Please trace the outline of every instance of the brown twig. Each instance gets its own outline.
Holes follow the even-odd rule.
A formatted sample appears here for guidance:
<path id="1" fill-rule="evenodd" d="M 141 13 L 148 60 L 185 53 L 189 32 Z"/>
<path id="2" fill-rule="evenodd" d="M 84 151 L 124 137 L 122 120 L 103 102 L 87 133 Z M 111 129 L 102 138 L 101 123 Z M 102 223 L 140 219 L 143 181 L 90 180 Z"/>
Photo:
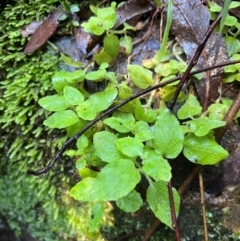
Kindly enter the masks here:
<path id="1" fill-rule="evenodd" d="M 174 203 L 174 199 L 172 189 L 171 181 L 169 181 L 167 187 L 168 185 L 168 190 L 170 206 L 172 222 L 172 227 L 175 232 L 176 241 L 181 241 L 181 238 L 178 226 L 176 214 L 175 209 Z"/>
<path id="2" fill-rule="evenodd" d="M 200 170 L 199 175 L 199 184 L 200 190 L 201 202 L 202 216 L 203 220 L 204 234 L 204 241 L 208 241 L 208 231 L 206 215 L 205 201 L 204 194 L 204 189 L 202 173 Z"/>

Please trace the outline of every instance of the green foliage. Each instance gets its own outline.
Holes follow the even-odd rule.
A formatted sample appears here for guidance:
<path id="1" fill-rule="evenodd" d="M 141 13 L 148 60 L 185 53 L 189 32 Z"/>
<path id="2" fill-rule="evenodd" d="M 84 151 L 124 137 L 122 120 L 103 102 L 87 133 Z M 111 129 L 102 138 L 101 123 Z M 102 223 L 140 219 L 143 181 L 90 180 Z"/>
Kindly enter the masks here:
<path id="1" fill-rule="evenodd" d="M 89 205 L 80 205 L 66 194 L 70 187 L 69 170 L 73 168 L 70 159 L 65 168 L 60 167 L 55 170 L 55 175 L 51 173 L 43 178 L 36 178 L 27 176 L 25 171 L 31 167 L 38 168 L 43 166 L 61 146 L 67 137 L 63 131 L 53 131 L 47 128 L 43 128 L 42 124 L 47 114 L 38 103 L 39 99 L 46 97 L 41 104 L 51 111 L 61 111 L 73 104 L 81 97 L 72 90 L 73 86 L 69 86 L 65 89 L 60 87 L 65 80 L 74 85 L 76 77 L 79 82 L 81 78 L 81 70 L 73 74 L 63 75 L 67 78 L 56 80 L 55 85 L 51 85 L 51 78 L 59 69 L 59 57 L 51 50 L 43 52 L 39 50 L 30 56 L 22 55 L 27 39 L 21 36 L 21 30 L 34 20 L 41 20 L 56 8 L 55 1 L 28 1 L 20 0 L 6 6 L 0 17 L 1 32 L 0 45 L 0 109 L 1 141 L 0 145 L 1 153 L 1 179 L 0 184 L 1 194 L 0 211 L 7 219 L 17 236 L 21 236 L 21 227 L 27 228 L 31 235 L 41 240 L 82 240 L 88 236 L 96 240 L 100 235 L 98 230 L 91 234 L 88 226 L 89 220 L 88 215 Z M 75 99 L 69 103 L 69 92 L 74 92 Z M 79 216 L 81 216 L 83 223 L 79 226 Z M 58 94 L 54 95 L 54 88 L 58 90 Z M 68 160 L 65 156 L 62 160 Z"/>
<path id="2" fill-rule="evenodd" d="M 91 5 L 90 7 L 92 11 L 96 16 L 91 17 L 88 21 L 88 22 L 82 24 L 82 27 L 84 27 L 85 31 L 88 32 L 92 33 L 96 35 L 100 35 L 104 33 L 105 31 L 110 29 L 115 25 L 116 21 L 116 15 L 114 7 L 101 8 L 97 8 L 97 7 Z"/>
<path id="3" fill-rule="evenodd" d="M 172 228 L 167 184 L 172 178 L 171 168 L 167 159 L 176 159 L 181 152 L 192 162 L 204 165 L 214 165 L 229 155 L 214 139 L 212 130 L 225 125 L 216 111 L 214 106 L 210 106 L 209 112 L 203 114 L 202 109 L 197 99 L 190 93 L 187 99 L 177 113 L 178 118 L 184 121 L 181 125 L 178 120 L 166 107 L 164 102 L 160 102 L 160 108 L 154 109 L 142 105 L 139 98 L 122 107 L 111 116 L 105 119 L 94 129 L 89 130 L 77 140 L 77 149 L 68 150 L 67 153 L 70 157 L 79 156 L 76 164 L 82 180 L 71 189 L 70 195 L 77 200 L 84 202 L 96 203 L 96 207 L 92 211 L 93 218 L 89 225 L 94 229 L 101 222 L 103 210 L 101 206 L 103 202 L 116 201 L 117 206 L 126 212 L 134 212 L 140 209 L 144 201 L 148 204 L 156 216 L 165 224 Z M 106 28 L 100 25 L 101 33 L 108 30 L 103 42 L 103 50 L 95 56 L 95 60 L 100 66 L 98 70 L 88 71 L 78 70 L 78 74 L 72 73 L 74 81 L 69 81 L 69 74 L 65 72 L 56 73 L 52 80 L 53 85 L 58 94 L 40 99 L 39 103 L 46 109 L 55 112 L 43 122 L 50 127 L 60 128 L 76 126 L 76 123 L 87 123 L 97 117 L 111 106 L 132 95 L 132 90 L 124 80 L 119 84 L 116 75 L 108 70 L 111 60 L 117 57 L 120 44 L 117 31 L 110 30 L 113 26 Z M 185 70 L 184 64 L 175 60 L 163 62 L 162 51 L 154 56 L 158 61 L 158 65 L 152 65 L 149 69 L 135 65 L 127 65 L 128 73 L 133 85 L 141 89 L 145 89 L 154 84 L 153 76 L 170 78 Z M 92 6 L 91 9 L 97 17 L 94 17 L 82 26 L 89 32 L 99 34 L 94 31 L 99 21 L 102 9 Z M 105 89 L 91 95 L 81 83 L 85 80 L 105 83 Z M 143 175 L 149 183 L 146 192 L 146 200 L 142 200 L 143 193 L 138 193 L 137 186 L 142 180 Z M 160 90 L 160 96 L 165 96 L 164 101 L 170 99 L 175 90 L 176 86 L 167 86 Z M 177 191 L 173 188 L 175 207 L 178 214 L 180 201 Z M 182 92 L 178 101 L 184 101 L 186 96 Z M 105 11 L 112 11 L 114 8 L 104 8 Z M 164 55 L 167 61 L 170 55 Z M 154 71 L 150 69 L 155 67 Z"/>
<path id="4" fill-rule="evenodd" d="M 139 99 L 134 100 L 122 107 L 116 112 L 85 133 L 77 140 L 76 147 L 66 153 L 71 158 L 76 159 L 76 166 L 81 179 L 70 191 L 70 195 L 82 205 L 89 209 L 78 211 L 74 208 L 61 207 L 60 203 L 75 202 L 67 195 L 60 195 L 61 199 L 53 202 L 48 201 L 39 212 L 43 212 L 47 217 L 51 232 L 48 240 L 57 232 L 62 240 L 68 240 L 75 235 L 64 233 L 64 229 L 59 231 L 60 222 L 66 219 L 74 234 L 79 233 L 96 241 L 99 236 L 99 227 L 104 221 L 104 217 L 109 201 L 115 201 L 118 207 L 126 212 L 136 212 L 146 203 L 154 213 L 163 223 L 172 228 L 169 200 L 167 185 L 172 177 L 171 167 L 167 159 L 177 159 L 181 151 L 189 161 L 203 165 L 212 165 L 216 164 L 229 155 L 214 139 L 214 129 L 225 125 L 222 119 L 230 104 L 227 100 L 211 105 L 206 113 L 202 113 L 202 109 L 196 98 L 189 93 L 188 97 L 182 92 L 178 101 L 185 101 L 177 113 L 177 117 L 168 110 L 164 102 L 171 99 L 176 87 L 171 85 L 160 89 L 159 94 L 162 98 L 159 109 L 151 109 L 151 101 L 144 106 Z M 150 62 L 147 69 L 141 66 L 131 65 L 127 66 L 129 76 L 132 81 L 130 89 L 127 78 L 119 83 L 118 76 L 109 69 L 123 47 L 127 55 L 131 55 L 132 47 L 132 39 L 127 34 L 127 30 L 132 28 L 125 24 L 123 30 L 113 30 L 116 20 L 115 3 L 110 7 L 103 8 L 91 6 L 91 10 L 95 15 L 82 25 L 86 31 L 96 35 L 106 34 L 103 41 L 103 49 L 93 57 L 100 68 L 96 70 L 80 69 L 70 73 L 59 69 L 59 59 L 48 52 L 44 53 L 40 51 L 30 56 L 22 56 L 22 50 L 26 40 L 20 38 L 20 28 L 32 20 L 34 12 L 22 5 L 18 6 L 13 9 L 7 8 L 6 13 L 8 22 L 1 18 L 1 23 L 6 26 L 6 37 L 0 39 L 1 53 L 4 53 L 0 58 L 2 66 L 6 69 L 6 77 L 1 83 L 4 97 L 1 101 L 0 110 L 4 113 L 0 119 L 4 133 L 3 138 L 10 134 L 13 142 L 5 141 L 1 148 L 6 144 L 7 154 L 15 165 L 20 162 L 17 168 L 25 171 L 27 167 L 26 163 L 37 166 L 54 153 L 67 137 L 75 134 L 106 110 L 125 99 L 132 96 L 134 88 L 145 89 L 153 85 L 156 79 L 164 77 L 163 81 L 176 75 L 185 69 L 184 64 L 175 60 L 169 60 L 170 55 L 166 50 L 166 46 L 171 23 L 172 1 L 169 1 L 167 23 L 161 48 Z M 48 192 L 53 195 L 59 191 L 57 187 L 47 189 L 45 185 L 40 184 L 41 188 L 34 190 L 33 195 L 45 196 Z M 101 92 L 91 93 L 84 86 L 85 81 L 102 84 Z M 82 69 L 82 65 L 61 54 L 61 58 L 65 63 Z M 179 213 L 180 199 L 177 191 L 173 188 L 173 193 L 176 212 Z M 228 45 L 234 59 L 240 57 L 235 55 L 239 49 L 239 42 L 234 42 L 235 46 Z M 143 180 L 147 180 L 146 193 L 138 193 L 138 186 Z M 37 1 L 36 8 L 41 5 L 40 16 L 45 14 L 49 8 L 44 4 Z M 19 12 L 28 17 L 16 23 L 17 15 L 10 11 Z M 234 73 L 236 78 L 239 69 L 238 65 L 224 72 Z M 227 17 L 224 24 L 233 28 L 234 19 Z M 66 129 L 67 135 L 59 131 L 50 136 L 52 129 Z M 45 143 L 46 135 L 50 138 L 53 143 Z M 72 5 L 72 12 L 78 11 L 77 7 Z M 34 189 L 34 181 L 27 179 Z M 32 200 L 31 204 L 34 208 L 37 204 Z M 46 130 L 40 126 L 43 121 Z M 22 180 L 17 180 L 19 188 Z M 83 220 L 79 226 L 80 215 Z M 52 212 L 52 219 L 47 215 Z M 1 157 L 6 161 L 6 155 Z M 4 212 L 9 212 L 9 206 Z M 118 34 L 123 34 L 119 39 Z M 45 235 L 39 234 L 39 238 Z M 181 124 L 178 119 L 183 120 Z M 70 189 L 68 184 L 66 188 Z"/>

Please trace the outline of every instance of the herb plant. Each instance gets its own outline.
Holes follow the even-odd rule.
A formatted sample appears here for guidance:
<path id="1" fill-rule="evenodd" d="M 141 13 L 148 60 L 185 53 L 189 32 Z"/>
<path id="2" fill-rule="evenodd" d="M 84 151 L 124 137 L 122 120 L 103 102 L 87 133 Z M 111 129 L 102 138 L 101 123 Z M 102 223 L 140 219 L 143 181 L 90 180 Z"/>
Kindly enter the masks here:
<path id="1" fill-rule="evenodd" d="M 159 109 L 152 109 L 151 105 L 145 106 L 137 99 L 120 108 L 111 116 L 100 121 L 96 127 L 90 129 L 77 139 L 76 149 L 69 150 L 65 153 L 72 158 L 78 159 L 75 163 L 82 180 L 70 190 L 70 195 L 79 201 L 93 203 L 92 212 L 94 213 L 92 224 L 96 229 L 104 215 L 104 202 L 115 201 L 117 206 L 125 212 L 134 212 L 140 209 L 142 205 L 146 201 L 157 218 L 168 226 L 172 227 L 170 207 L 167 184 L 172 179 L 171 167 L 168 162 L 169 159 L 177 159 L 178 155 L 182 152 L 189 161 L 202 165 L 215 165 L 223 159 L 228 157 L 228 153 L 214 140 L 214 129 L 226 125 L 221 119 L 228 109 L 222 108 L 220 113 L 216 111 L 216 104 L 211 105 L 206 113 L 202 113 L 202 109 L 196 97 L 190 93 L 178 101 L 185 100 L 175 116 L 167 109 L 165 101 L 161 101 Z M 71 73 L 57 72 L 52 79 L 52 83 L 57 94 L 45 97 L 39 100 L 39 104 L 44 108 L 54 113 L 44 121 L 44 125 L 53 128 L 66 129 L 69 135 L 73 135 L 113 105 L 127 98 L 133 94 L 132 88 L 128 87 L 127 80 L 118 83 L 116 74 L 108 70 L 110 62 L 106 59 L 100 63 L 99 71 L 78 70 Z M 146 89 L 154 84 L 154 76 L 161 77 L 165 72 L 161 68 L 168 68 L 169 72 L 163 77 L 168 77 L 178 72 L 182 67 L 182 63 L 172 60 L 167 63 L 161 63 L 153 70 L 135 65 L 127 65 L 128 73 L 133 85 L 141 89 Z M 86 31 L 101 35 L 105 30 L 113 27 L 115 19 L 112 8 L 101 10 L 94 7 L 90 7 L 97 17 L 93 17 L 83 25 Z M 114 35 L 106 35 L 104 42 L 104 53 L 112 58 L 116 58 L 119 46 L 118 37 Z M 104 90 L 93 94 L 87 92 L 83 84 L 84 80 L 96 82 L 108 81 Z M 100 30 L 95 28 L 103 21 L 100 13 L 111 11 L 112 23 L 105 26 L 100 26 Z M 138 192 L 137 186 L 142 180 L 143 176 L 148 180 L 148 186 L 146 192 L 146 200 L 142 199 L 143 194 Z M 177 191 L 173 188 L 174 203 L 177 214 L 179 211 L 180 198 Z"/>

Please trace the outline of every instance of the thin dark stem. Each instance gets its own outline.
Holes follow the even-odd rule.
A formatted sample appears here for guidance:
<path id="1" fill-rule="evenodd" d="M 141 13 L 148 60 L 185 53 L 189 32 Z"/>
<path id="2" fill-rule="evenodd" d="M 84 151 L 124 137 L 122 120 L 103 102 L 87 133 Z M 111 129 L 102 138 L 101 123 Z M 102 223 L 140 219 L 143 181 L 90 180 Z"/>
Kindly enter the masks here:
<path id="1" fill-rule="evenodd" d="M 95 119 L 87 124 L 83 129 L 65 142 L 61 148 L 52 159 L 49 163 L 49 164 L 42 168 L 36 171 L 32 170 L 28 170 L 26 174 L 37 175 L 35 176 L 41 175 L 48 172 L 52 167 L 61 155 L 74 143 L 75 143 L 78 138 L 86 131 L 90 128 L 100 120 L 111 114 L 121 107 L 133 100 L 154 90 L 181 79 L 181 76 L 179 76 L 167 81 L 166 82 L 157 84 L 142 91 L 122 101 L 122 102 L 106 111 L 99 116 Z M 233 61 L 225 63 L 220 64 L 213 66 L 194 71 L 190 73 L 190 76 L 193 75 L 210 70 L 221 67 L 238 63 L 240 63 L 240 60 L 236 60 L 238 61 Z"/>
<path id="2" fill-rule="evenodd" d="M 194 55 L 181 79 L 176 91 L 175 90 L 174 96 L 170 105 L 169 109 L 172 111 L 173 109 L 179 94 L 184 84 L 187 80 L 190 75 L 190 73 L 192 69 L 196 64 L 205 46 L 207 41 L 211 35 L 218 22 L 220 21 L 222 14 L 222 12 L 220 12 L 216 19 L 214 21 L 209 27 L 204 35 L 202 40 L 198 46 Z"/>
<path id="3" fill-rule="evenodd" d="M 174 199 L 172 189 L 171 181 L 169 181 L 167 185 L 168 186 L 168 190 L 170 206 L 171 215 L 172 221 L 172 225 L 173 229 L 175 232 L 176 241 L 181 241 L 181 238 L 178 226 L 176 214 L 175 209 L 174 203 Z"/>

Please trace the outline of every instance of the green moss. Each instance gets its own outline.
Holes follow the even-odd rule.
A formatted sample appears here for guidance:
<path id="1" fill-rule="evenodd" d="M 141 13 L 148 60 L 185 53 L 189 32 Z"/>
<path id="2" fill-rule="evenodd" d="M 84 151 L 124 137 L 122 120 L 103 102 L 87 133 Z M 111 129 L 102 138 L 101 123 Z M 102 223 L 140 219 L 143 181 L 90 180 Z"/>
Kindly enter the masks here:
<path id="1" fill-rule="evenodd" d="M 27 227 L 29 233 L 41 240 L 76 240 L 82 240 L 85 234 L 84 228 L 88 225 L 87 216 L 88 208 L 72 200 L 67 194 L 70 187 L 70 174 L 72 177 L 73 162 L 66 158 L 62 158 L 63 163 L 57 165 L 52 172 L 40 179 L 26 175 L 26 170 L 30 168 L 38 169 L 44 166 L 66 139 L 66 133 L 62 131 L 51 131 L 42 125 L 43 121 L 49 113 L 43 110 L 38 104 L 38 99 L 52 92 L 51 78 L 56 71 L 60 69 L 59 56 L 43 47 L 44 52 L 39 50 L 28 56 L 22 55 L 27 39 L 20 36 L 22 28 L 34 20 L 40 20 L 55 8 L 54 4 L 49 4 L 57 1 L 34 1 L 20 0 L 13 2 L 13 6 L 7 5 L 0 16 L 0 40 L 0 123 L 1 127 L 0 158 L 1 175 L 0 186 L 1 197 L 0 206 L 0 213 L 7 217 L 8 221 L 18 236 L 20 236 L 22 226 Z M 99 232 L 95 232 L 94 241 L 99 236 Z M 76 225 L 81 219 L 85 225 Z"/>

